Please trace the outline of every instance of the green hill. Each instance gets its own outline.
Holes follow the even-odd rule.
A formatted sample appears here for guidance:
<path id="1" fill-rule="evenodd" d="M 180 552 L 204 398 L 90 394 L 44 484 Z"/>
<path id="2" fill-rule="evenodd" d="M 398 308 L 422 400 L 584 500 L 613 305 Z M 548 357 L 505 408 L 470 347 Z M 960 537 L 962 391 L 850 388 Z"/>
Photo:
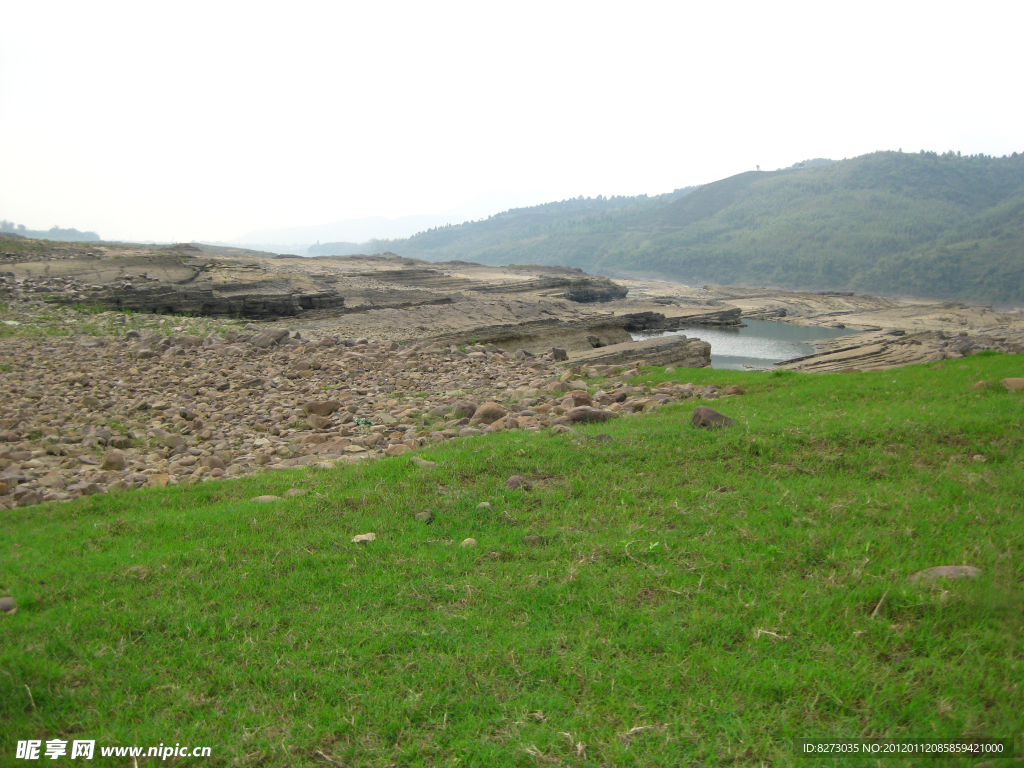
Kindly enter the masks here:
<path id="1" fill-rule="evenodd" d="M 1024 155 L 999 158 L 953 154 L 880 152 L 830 164 L 809 163 L 774 172 L 748 172 L 696 188 L 650 198 L 611 198 L 619 204 L 582 200 L 509 211 L 482 221 L 428 231 L 405 240 L 373 242 L 374 248 L 431 260 L 461 259 L 493 264 L 510 263 L 564 264 L 603 274 L 656 276 L 692 283 L 752 284 L 803 289 L 853 290 L 1010 304 L 1024 303 Z"/>

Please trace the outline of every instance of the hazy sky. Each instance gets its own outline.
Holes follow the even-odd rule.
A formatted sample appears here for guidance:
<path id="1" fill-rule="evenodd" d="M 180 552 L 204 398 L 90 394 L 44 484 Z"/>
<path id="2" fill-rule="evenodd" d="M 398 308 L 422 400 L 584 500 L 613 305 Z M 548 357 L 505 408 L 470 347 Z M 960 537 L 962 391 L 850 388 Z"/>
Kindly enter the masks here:
<path id="1" fill-rule="evenodd" d="M 1001 154 L 1024 150 L 1024 100 L 1020 99 L 1022 2 L 860 2 L 557 2 L 387 3 L 33 2 L 6 3 L 0 40 L 0 216 L 37 229 L 60 225 L 95 230 L 108 239 L 229 239 L 258 228 L 439 212 L 489 191 L 517 203 L 578 196 L 658 193 L 763 166 L 772 169 L 818 155 L 840 159 L 884 148 Z"/>

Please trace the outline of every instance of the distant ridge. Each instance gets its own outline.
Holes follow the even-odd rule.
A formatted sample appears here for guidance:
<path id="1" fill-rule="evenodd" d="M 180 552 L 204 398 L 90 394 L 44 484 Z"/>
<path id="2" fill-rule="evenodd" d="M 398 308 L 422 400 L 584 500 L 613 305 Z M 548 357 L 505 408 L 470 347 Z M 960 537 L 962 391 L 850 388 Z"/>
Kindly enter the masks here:
<path id="1" fill-rule="evenodd" d="M 48 230 L 29 230 L 23 225 L 17 225 L 12 222 L 4 220 L 0 222 L 0 233 L 14 235 L 32 239 L 40 239 L 71 242 L 85 242 L 100 241 L 101 237 L 97 233 L 89 231 L 83 232 L 73 228 L 65 229 L 55 226 Z"/>
<path id="2" fill-rule="evenodd" d="M 711 283 L 908 295 L 1010 305 L 1024 305 L 1024 154 L 1000 158 L 929 152 L 912 154 L 886 151 L 834 163 L 820 158 L 775 171 L 750 171 L 695 188 L 650 198 L 579 199 L 507 211 L 484 220 L 430 230 L 402 240 L 373 241 L 370 252 L 389 250 L 404 256 L 440 261 L 454 259 L 492 264 L 513 263 L 560 264 L 610 276 L 643 275 L 694 284 Z"/>

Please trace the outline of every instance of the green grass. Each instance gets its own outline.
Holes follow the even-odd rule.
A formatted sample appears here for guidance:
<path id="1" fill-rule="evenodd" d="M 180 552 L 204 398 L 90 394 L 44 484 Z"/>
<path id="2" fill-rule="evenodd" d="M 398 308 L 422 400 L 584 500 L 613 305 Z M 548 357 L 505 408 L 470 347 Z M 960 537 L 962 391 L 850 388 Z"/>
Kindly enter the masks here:
<path id="1" fill-rule="evenodd" d="M 694 400 L 565 435 L 509 433 L 458 441 L 419 452 L 439 466 L 422 471 L 404 457 L 331 470 L 311 469 L 0 512 L 0 593 L 17 596 L 19 612 L 0 619 L 0 764 L 10 759 L 17 738 L 95 738 L 100 744 L 145 745 L 177 742 L 214 748 L 204 765 L 329 766 L 410 766 L 431 765 L 534 766 L 821 765 L 795 757 L 793 738 L 1021 736 L 1024 731 L 1023 397 L 997 386 L 1002 377 L 1021 375 L 1024 357 L 984 355 L 944 364 L 868 374 L 815 375 L 693 371 L 643 374 L 637 380 L 739 383 L 747 394 L 710 404 L 740 422 L 734 429 L 704 433 L 688 425 Z M 929 566 L 966 563 L 983 569 L 981 579 L 925 586 L 908 583 L 907 576 Z M 303 487 L 308 495 L 267 505 L 248 499 Z M 504 489 L 509 475 L 522 474 L 533 486 L 525 492 Z M 354 546 L 352 535 L 373 531 L 376 542 Z M 427 509 L 437 516 L 432 526 L 413 519 Z M 979 392 L 969 387 L 981 378 L 994 383 Z"/>

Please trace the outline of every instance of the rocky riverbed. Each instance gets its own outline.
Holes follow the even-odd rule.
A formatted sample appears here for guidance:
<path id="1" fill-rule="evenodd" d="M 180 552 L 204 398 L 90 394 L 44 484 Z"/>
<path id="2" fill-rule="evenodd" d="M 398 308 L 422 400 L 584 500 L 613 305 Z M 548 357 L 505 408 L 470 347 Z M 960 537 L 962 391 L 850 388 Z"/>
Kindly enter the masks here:
<path id="1" fill-rule="evenodd" d="M 64 329 L 63 322 L 91 323 L 89 335 L 6 335 L 0 348 L 0 506 L 11 507 L 150 486 L 211 481 L 266 470 L 313 464 L 328 466 L 382 456 L 398 456 L 428 444 L 508 430 L 571 429 L 574 423 L 599 421 L 651 410 L 684 397 L 717 398 L 714 388 L 675 385 L 654 390 L 625 384 L 642 360 L 570 366 L 562 349 L 536 356 L 523 349 L 514 354 L 493 345 L 456 346 L 433 342 L 406 344 L 324 334 L 312 336 L 283 327 L 180 318 L 80 312 L 36 307 L 53 329 Z M 683 339 L 696 364 L 706 364 L 708 344 Z M 27 323 L 32 314 L 23 306 L 19 315 Z M 600 388 L 586 379 L 605 381 Z"/>

